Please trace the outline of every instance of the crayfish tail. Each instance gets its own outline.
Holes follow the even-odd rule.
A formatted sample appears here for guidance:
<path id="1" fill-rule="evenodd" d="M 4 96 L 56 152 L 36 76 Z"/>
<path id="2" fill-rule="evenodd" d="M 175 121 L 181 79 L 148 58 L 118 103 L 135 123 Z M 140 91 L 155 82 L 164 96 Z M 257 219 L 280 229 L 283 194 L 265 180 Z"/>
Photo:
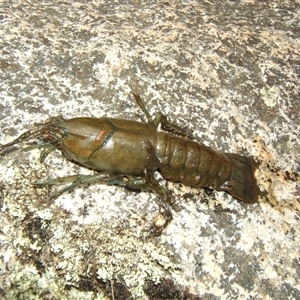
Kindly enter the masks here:
<path id="1" fill-rule="evenodd" d="M 225 190 L 235 198 L 244 202 L 251 203 L 256 202 L 258 198 L 259 189 L 258 188 L 255 177 L 256 163 L 253 159 L 249 158 L 236 154 L 226 153 L 226 156 L 230 159 L 232 167 L 231 171 L 231 175 L 230 179 L 223 184 L 222 189 Z"/>

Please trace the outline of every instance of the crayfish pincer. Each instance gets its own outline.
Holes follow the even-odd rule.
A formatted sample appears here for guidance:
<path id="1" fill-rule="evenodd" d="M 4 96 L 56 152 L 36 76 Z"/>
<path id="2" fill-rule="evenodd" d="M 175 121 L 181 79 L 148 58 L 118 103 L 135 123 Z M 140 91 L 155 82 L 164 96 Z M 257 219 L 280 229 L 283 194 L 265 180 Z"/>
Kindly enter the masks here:
<path id="1" fill-rule="evenodd" d="M 54 179 L 42 182 L 34 182 L 35 186 L 66 184 L 64 188 L 53 193 L 50 197 L 56 197 L 76 187 L 81 184 L 98 182 L 125 186 L 135 189 L 149 189 L 156 193 L 159 212 L 154 221 L 153 232 L 159 235 L 172 218 L 170 207 L 172 201 L 169 192 L 154 179 L 154 172 L 159 171 L 164 179 L 174 182 L 179 182 L 192 187 L 226 191 L 235 198 L 248 203 L 255 202 L 258 197 L 258 189 L 254 173 L 256 168 L 254 160 L 237 154 L 225 153 L 220 153 L 208 147 L 185 138 L 186 134 L 181 128 L 169 122 L 164 114 L 158 113 L 155 118 L 151 117 L 139 95 L 133 93 L 134 98 L 146 116 L 149 122 L 145 123 L 135 121 L 102 117 L 98 118 L 81 117 L 67 120 L 60 116 L 51 118 L 42 124 L 36 124 L 37 128 L 26 132 L 10 143 L 0 146 L 0 151 L 19 142 L 39 140 L 39 144 L 31 144 L 30 149 L 37 147 L 42 148 L 40 159 L 42 163 L 49 153 L 56 149 L 60 150 L 65 157 L 97 172 L 91 175 L 77 175 Z M 157 126 L 161 125 L 162 131 L 157 131 Z"/>

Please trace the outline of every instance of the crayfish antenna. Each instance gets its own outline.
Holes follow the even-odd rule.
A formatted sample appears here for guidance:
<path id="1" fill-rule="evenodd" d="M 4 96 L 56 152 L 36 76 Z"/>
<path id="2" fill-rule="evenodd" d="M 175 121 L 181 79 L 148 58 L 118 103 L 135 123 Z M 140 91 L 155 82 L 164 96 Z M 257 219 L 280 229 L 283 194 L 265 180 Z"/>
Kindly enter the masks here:
<path id="1" fill-rule="evenodd" d="M 22 134 L 17 138 L 11 142 L 8 143 L 0 146 L 0 152 L 1 152 L 6 149 L 12 146 L 25 141 L 30 140 L 30 139 L 35 137 L 40 136 L 44 133 L 45 133 L 45 128 L 41 128 L 37 130 L 31 130 L 27 131 Z"/>
<path id="2" fill-rule="evenodd" d="M 28 139 L 28 138 L 32 136 L 32 131 L 28 131 L 24 133 L 16 139 L 11 142 L 0 146 L 0 152 L 7 148 L 8 148 L 23 141 Z"/>

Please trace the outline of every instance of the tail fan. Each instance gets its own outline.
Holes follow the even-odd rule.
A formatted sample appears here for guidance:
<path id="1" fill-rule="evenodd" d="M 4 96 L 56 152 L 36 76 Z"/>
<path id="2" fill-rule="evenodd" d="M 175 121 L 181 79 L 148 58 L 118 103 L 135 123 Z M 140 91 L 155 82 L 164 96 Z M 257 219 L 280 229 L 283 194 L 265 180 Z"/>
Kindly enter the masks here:
<path id="1" fill-rule="evenodd" d="M 231 178 L 222 185 L 221 189 L 226 191 L 234 197 L 240 200 L 245 202 L 250 203 L 256 202 L 258 198 L 258 194 L 259 190 L 256 182 L 255 173 L 257 163 L 253 159 L 241 156 L 241 155 L 229 153 L 225 153 L 230 160 L 232 165 Z"/>

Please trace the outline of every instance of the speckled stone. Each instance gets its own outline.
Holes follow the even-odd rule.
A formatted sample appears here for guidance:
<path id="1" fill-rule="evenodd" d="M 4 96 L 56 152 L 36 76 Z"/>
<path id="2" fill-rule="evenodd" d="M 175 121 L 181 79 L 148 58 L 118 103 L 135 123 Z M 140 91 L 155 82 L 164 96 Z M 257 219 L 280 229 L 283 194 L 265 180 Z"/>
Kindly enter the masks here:
<path id="1" fill-rule="evenodd" d="M 0 157 L 0 293 L 1 299 L 260 299 L 300 299 L 300 220 L 300 145 L 299 102 L 300 50 L 300 0 L 266 1 L 245 0 L 229 1 L 169 1 L 161 2 L 127 1 L 2 1 L 0 6 L 0 144 L 8 143 L 37 122 L 43 122 L 50 116 L 63 115 L 66 119 L 78 116 L 105 116 L 146 121 L 129 92 L 140 92 L 152 114 L 160 110 L 174 122 L 189 131 L 195 139 L 220 151 L 237 153 L 255 158 L 259 165 L 256 175 L 261 193 L 258 203 L 251 205 L 241 204 L 226 193 L 192 189 L 183 185 L 167 183 L 174 199 L 172 221 L 160 237 L 145 238 L 144 228 L 150 225 L 157 212 L 154 194 L 146 192 L 139 193 L 115 186 L 95 185 L 82 187 L 49 201 L 49 188 L 33 188 L 32 182 L 76 173 L 91 174 L 88 170 L 70 162 L 57 151 L 50 154 L 43 165 L 39 163 L 39 151 L 4 151 Z"/>

